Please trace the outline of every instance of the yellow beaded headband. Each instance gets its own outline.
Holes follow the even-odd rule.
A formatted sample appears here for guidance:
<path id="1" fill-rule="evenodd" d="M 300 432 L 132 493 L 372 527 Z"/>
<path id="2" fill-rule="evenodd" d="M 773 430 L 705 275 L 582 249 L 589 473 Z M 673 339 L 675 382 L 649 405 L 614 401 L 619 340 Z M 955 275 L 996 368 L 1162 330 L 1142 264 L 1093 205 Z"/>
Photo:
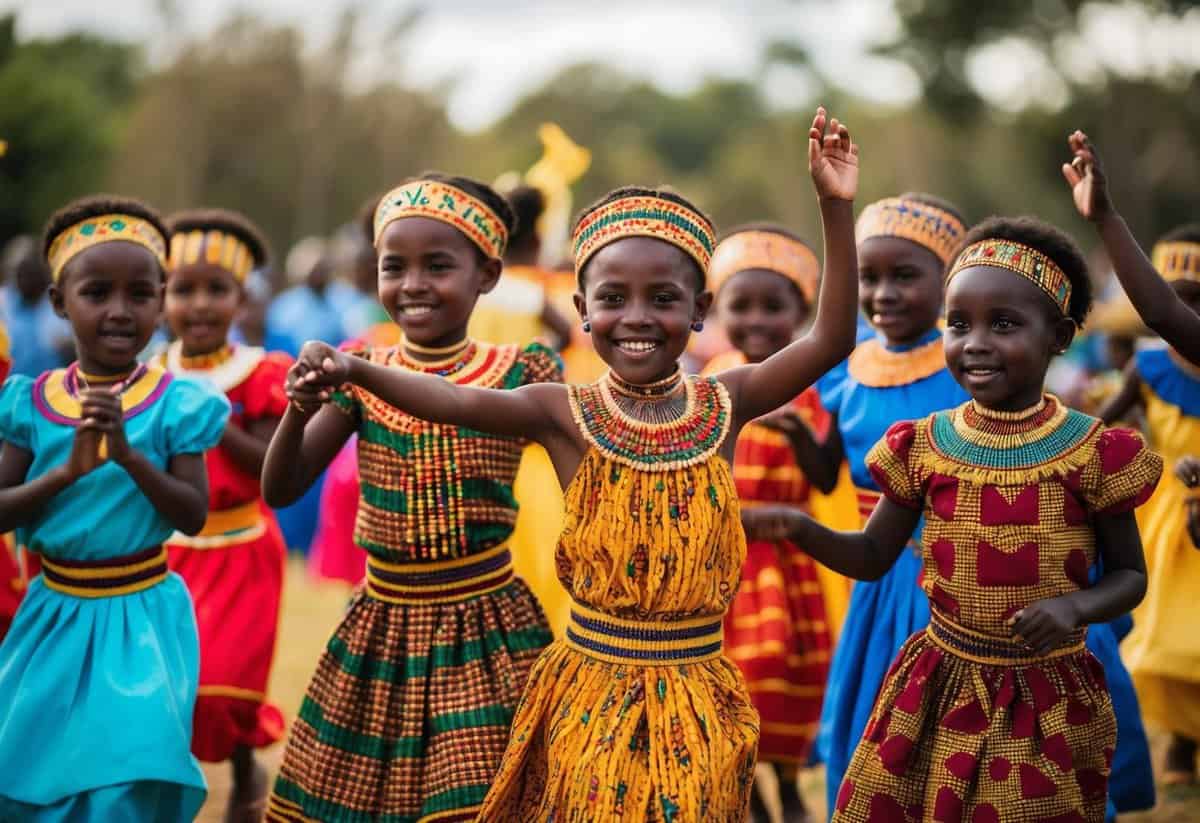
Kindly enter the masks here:
<path id="1" fill-rule="evenodd" d="M 435 180 L 421 180 L 407 183 L 395 188 L 383 197 L 376 208 L 374 218 L 374 239 L 376 243 L 387 225 L 396 220 L 411 217 L 426 217 L 444 222 L 461 231 L 489 258 L 502 259 L 509 235 L 503 222 L 492 209 L 482 201 L 453 186 Z"/>
<path id="2" fill-rule="evenodd" d="M 814 252 L 801 242 L 775 232 L 759 230 L 748 230 L 735 233 L 719 243 L 713 255 L 709 269 L 710 288 L 716 292 L 734 275 L 741 271 L 753 269 L 764 269 L 778 273 L 795 283 L 807 301 L 811 303 L 816 294 L 820 266 Z"/>
<path id="3" fill-rule="evenodd" d="M 961 248 L 967 229 L 960 219 L 946 210 L 914 200 L 901 198 L 887 198 L 871 204 L 863 210 L 856 224 L 856 240 L 860 243 L 870 238 L 883 236 L 896 237 L 912 241 L 932 251 L 946 266 Z"/>
<path id="4" fill-rule="evenodd" d="M 249 247 L 241 238 L 223 231 L 195 229 L 173 233 L 171 239 L 168 269 L 172 270 L 180 266 L 204 262 L 225 268 L 240 282 L 245 282 L 254 264 L 254 259 Z"/>
<path id="5" fill-rule="evenodd" d="M 969 246 L 958 257 L 946 280 L 947 285 L 962 270 L 975 266 L 988 266 L 1002 268 L 1016 273 L 1031 281 L 1047 294 L 1064 315 L 1069 316 L 1069 311 L 1072 288 L 1070 281 L 1064 272 L 1051 258 L 1034 248 L 1014 241 L 998 239 L 986 239 Z"/>
<path id="6" fill-rule="evenodd" d="M 583 217 L 575 230 L 573 240 L 576 273 L 580 272 L 593 254 L 610 243 L 627 237 L 642 236 L 662 240 L 677 247 L 694 259 L 706 275 L 715 245 L 715 236 L 707 221 L 691 209 L 668 199 L 651 196 L 631 196 L 618 199 L 597 208 Z"/>
<path id="7" fill-rule="evenodd" d="M 1169 281 L 1181 280 L 1200 281 L 1200 243 L 1187 241 L 1172 241 L 1157 243 L 1153 248 L 1152 257 L 1153 265 L 1163 278 Z"/>
<path id="8" fill-rule="evenodd" d="M 58 234 L 51 243 L 47 253 L 53 283 L 58 281 L 65 266 L 81 252 L 106 242 L 123 241 L 135 243 L 150 251 L 165 270 L 166 244 L 162 234 L 153 224 L 143 218 L 122 214 L 109 214 L 89 218 L 68 227 Z"/>

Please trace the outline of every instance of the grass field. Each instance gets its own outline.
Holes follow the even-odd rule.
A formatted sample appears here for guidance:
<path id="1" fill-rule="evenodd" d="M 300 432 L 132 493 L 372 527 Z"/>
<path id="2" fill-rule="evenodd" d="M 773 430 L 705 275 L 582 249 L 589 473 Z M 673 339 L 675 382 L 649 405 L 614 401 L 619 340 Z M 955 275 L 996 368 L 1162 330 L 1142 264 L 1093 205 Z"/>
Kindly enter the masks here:
<path id="1" fill-rule="evenodd" d="M 337 585 L 314 585 L 307 577 L 301 563 L 294 561 L 289 565 L 288 584 L 284 597 L 284 613 L 270 691 L 272 698 L 289 718 L 295 715 L 317 660 L 331 631 L 337 623 L 347 602 L 348 590 Z M 1123 816 L 1122 823 L 1195 823 L 1200 820 L 1200 791 L 1195 790 L 1166 794 L 1160 789 L 1160 804 L 1154 811 Z M 198 819 L 204 823 L 218 823 L 222 820 L 229 789 L 228 766 L 205 764 L 210 790 L 209 799 Z M 811 769 L 802 776 L 801 787 L 812 812 L 819 813 L 823 810 L 823 770 Z M 272 771 L 278 768 L 283 748 L 281 743 L 263 753 L 262 758 Z M 1155 739 L 1157 758 L 1161 758 L 1162 740 Z M 769 779 L 765 772 L 760 778 Z"/>

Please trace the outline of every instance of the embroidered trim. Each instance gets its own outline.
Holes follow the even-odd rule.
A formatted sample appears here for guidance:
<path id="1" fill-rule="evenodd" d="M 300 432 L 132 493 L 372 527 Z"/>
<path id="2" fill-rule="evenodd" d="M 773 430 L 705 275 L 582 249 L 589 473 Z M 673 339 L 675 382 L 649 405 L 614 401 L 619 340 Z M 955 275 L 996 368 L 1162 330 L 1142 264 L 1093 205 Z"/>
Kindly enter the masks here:
<path id="1" fill-rule="evenodd" d="M 702 662 L 720 657 L 723 643 L 723 622 L 720 616 L 707 616 L 674 622 L 634 620 L 619 618 L 574 602 L 565 635 L 565 644 L 590 657 L 614 664 L 634 664 L 658 666 L 679 665 Z"/>
<path id="2" fill-rule="evenodd" d="M 403 184 L 384 195 L 376 209 L 374 219 L 374 240 L 376 244 L 387 225 L 396 220 L 411 217 L 426 217 L 446 223 L 461 231 L 489 258 L 502 259 L 507 245 L 508 233 L 504 223 L 487 204 L 456 187 L 439 181 L 419 180 Z"/>
<path id="3" fill-rule="evenodd" d="M 946 368 L 943 340 L 940 336 L 930 342 L 902 352 L 892 351 L 873 337 L 859 344 L 850 355 L 847 366 L 850 377 L 864 386 L 876 388 L 887 388 L 908 385 L 933 375 Z"/>
<path id="4" fill-rule="evenodd" d="M 734 275 L 744 270 L 763 269 L 777 273 L 793 282 L 810 304 L 817 294 L 820 269 L 815 253 L 805 244 L 779 233 L 759 230 L 750 230 L 735 233 L 719 243 L 713 255 L 709 269 L 710 287 L 715 293 Z"/>
<path id="5" fill-rule="evenodd" d="M 366 591 L 372 598 L 393 604 L 408 605 L 460 602 L 502 589 L 514 579 L 511 550 L 507 542 L 490 550 L 463 558 L 434 562 L 396 564 L 368 555 L 366 582 Z"/>
<path id="6" fill-rule="evenodd" d="M 33 387 L 33 398 L 35 406 L 45 418 L 55 423 L 77 427 L 81 419 L 81 404 L 78 398 L 76 373 L 79 369 L 76 363 L 66 368 L 43 373 L 36 380 Z M 142 368 L 142 374 L 121 393 L 121 403 L 126 421 L 143 412 L 159 399 L 173 378 L 170 372 L 156 366 Z"/>
<path id="7" fill-rule="evenodd" d="M 66 228 L 55 237 L 47 250 L 47 260 L 50 266 L 52 281 L 57 283 L 63 269 L 75 256 L 92 247 L 108 242 L 123 241 L 135 243 L 149 250 L 164 269 L 166 265 L 166 241 L 158 229 L 151 223 L 139 217 L 122 214 L 110 214 L 89 218 Z"/>
<path id="8" fill-rule="evenodd" d="M 61 593 L 83 598 L 111 597 L 139 592 L 156 585 L 166 579 L 168 573 L 166 549 L 160 546 L 142 552 L 100 561 L 77 561 L 55 560 L 42 556 L 41 560 L 43 581 L 48 588 Z"/>
<path id="9" fill-rule="evenodd" d="M 1070 281 L 1065 273 L 1052 259 L 1035 248 L 1014 241 L 997 239 L 986 239 L 970 246 L 959 255 L 946 279 L 947 286 L 958 273 L 967 268 L 978 266 L 988 266 L 1005 269 L 1018 274 L 1036 285 L 1051 299 L 1064 315 L 1068 315 L 1072 290 Z"/>
<path id="10" fill-rule="evenodd" d="M 240 282 L 245 282 L 254 265 L 254 258 L 248 245 L 239 237 L 222 231 L 194 229 L 189 231 L 174 233 L 171 237 L 168 270 L 172 270 L 182 265 L 191 265 L 201 261 L 226 269 Z"/>
<path id="11" fill-rule="evenodd" d="M 185 361 L 190 360 L 182 355 L 182 343 L 174 340 L 156 361 L 170 372 L 177 375 L 200 378 L 210 383 L 223 393 L 227 393 L 238 386 L 251 376 L 266 355 L 265 350 L 259 347 L 241 346 L 225 347 L 229 350 L 226 357 L 215 359 L 212 366 L 194 365 L 185 365 Z M 214 356 L 220 353 L 215 351 Z"/>
<path id="12" fill-rule="evenodd" d="M 708 222 L 697 213 L 681 204 L 663 198 L 642 196 L 619 198 L 585 215 L 576 228 L 573 239 L 576 272 L 581 271 L 592 255 L 608 244 L 627 237 L 642 236 L 663 240 L 682 250 L 697 262 L 702 272 L 707 273 L 715 245 L 715 236 Z"/>
<path id="13" fill-rule="evenodd" d="M 856 224 L 855 231 L 858 244 L 873 237 L 896 237 L 911 241 L 929 250 L 946 265 L 961 248 L 967 230 L 962 221 L 949 212 L 926 203 L 898 198 L 887 198 L 871 204 L 862 211 Z"/>

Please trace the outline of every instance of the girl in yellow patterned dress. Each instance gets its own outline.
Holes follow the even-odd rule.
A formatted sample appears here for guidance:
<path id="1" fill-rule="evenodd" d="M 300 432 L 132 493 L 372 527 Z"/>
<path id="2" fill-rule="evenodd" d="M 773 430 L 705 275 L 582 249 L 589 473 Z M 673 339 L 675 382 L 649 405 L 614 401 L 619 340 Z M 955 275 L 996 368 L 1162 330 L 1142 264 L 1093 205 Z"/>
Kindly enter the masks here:
<path id="1" fill-rule="evenodd" d="M 895 425 L 867 456 L 868 468 L 885 495 L 862 532 L 834 532 L 799 514 L 788 531 L 817 560 L 859 579 L 876 579 L 894 563 L 923 515 L 924 590 L 930 600 L 931 626 L 908 639 L 888 674 L 863 737 L 837 794 L 834 821 L 1048 821 L 1078 823 L 1103 821 L 1117 725 L 1103 667 L 1084 645 L 1088 623 L 1103 623 L 1136 606 L 1146 591 L 1146 574 L 1134 508 L 1150 497 L 1163 465 L 1132 430 L 1112 429 L 1042 393 L 1051 359 L 1066 349 L 1091 305 L 1087 266 L 1071 239 L 1051 227 L 1030 219 L 991 218 L 971 231 L 947 278 L 945 351 L 950 370 L 973 398 L 955 409 Z M 1104 573 L 1089 587 L 1089 570 L 1100 555 Z"/>
<path id="2" fill-rule="evenodd" d="M 467 388 L 354 360 L 322 344 L 307 345 L 288 385 L 298 403 L 326 401 L 333 387 L 349 382 L 419 417 L 500 434 L 522 435 L 544 444 L 566 489 L 567 522 L 557 549 L 558 574 L 574 600 L 569 628 L 537 661 L 515 718 L 509 746 L 480 814 L 481 821 L 742 821 L 747 813 L 759 725 L 739 670 L 721 654 L 721 619 L 737 589 L 745 547 L 729 461 L 741 425 L 788 402 L 848 353 L 853 343 L 856 271 L 851 202 L 857 186 L 857 151 L 846 129 L 819 109 L 809 136 L 809 160 L 825 227 L 826 275 L 811 331 L 766 361 L 706 378 L 680 376 L 677 365 L 692 330 L 700 326 L 713 299 L 703 283 L 715 240 L 709 220 L 677 194 L 645 189 L 620 189 L 583 213 L 573 233 L 580 290 L 575 303 L 611 373 L 590 386 L 529 386 L 506 393 Z"/>

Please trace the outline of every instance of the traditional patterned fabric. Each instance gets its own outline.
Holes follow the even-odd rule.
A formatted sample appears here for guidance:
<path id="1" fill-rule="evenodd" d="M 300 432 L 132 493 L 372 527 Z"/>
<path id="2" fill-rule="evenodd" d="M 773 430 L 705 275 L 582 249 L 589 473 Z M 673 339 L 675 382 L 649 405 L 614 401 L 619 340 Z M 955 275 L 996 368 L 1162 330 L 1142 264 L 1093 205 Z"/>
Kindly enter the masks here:
<path id="1" fill-rule="evenodd" d="M 573 242 L 576 273 L 582 271 L 591 256 L 605 246 L 622 238 L 640 236 L 662 240 L 675 246 L 694 259 L 703 273 L 707 273 L 716 242 L 711 224 L 702 215 L 679 203 L 663 198 L 647 196 L 622 197 L 595 209 L 582 218 L 574 231 Z"/>
<path id="2" fill-rule="evenodd" d="M 1155 245 L 1152 252 L 1152 260 L 1155 268 L 1167 281 L 1182 280 L 1200 281 L 1200 242 L 1176 241 L 1174 242 L 1160 242 Z"/>
<path id="3" fill-rule="evenodd" d="M 794 283 L 809 303 L 815 299 L 820 272 L 820 267 L 815 254 L 806 244 L 777 232 L 757 230 L 735 232 L 719 243 L 713 255 L 709 273 L 709 286 L 715 293 L 734 275 L 742 271 L 760 269 L 778 273 Z"/>
<path id="4" fill-rule="evenodd" d="M 134 243 L 147 249 L 164 269 L 166 264 L 166 241 L 161 232 L 151 223 L 139 217 L 121 214 L 110 214 L 86 219 L 63 230 L 51 241 L 47 254 L 52 280 L 57 282 L 64 267 L 76 256 L 87 249 L 106 242 L 124 241 Z"/>
<path id="5" fill-rule="evenodd" d="M 403 184 L 384 195 L 377 206 L 374 217 L 374 240 L 376 244 L 387 225 L 396 220 L 408 217 L 422 217 L 438 220 L 456 228 L 469 239 L 489 258 L 502 259 L 507 245 L 508 233 L 504 223 L 494 211 L 483 201 L 450 184 L 432 180 L 417 180 Z"/>
<path id="6" fill-rule="evenodd" d="M 1072 290 L 1070 280 L 1062 270 L 1051 258 L 1035 248 L 1015 241 L 998 239 L 986 239 L 970 246 L 959 255 L 946 279 L 947 285 L 962 270 L 977 266 L 987 266 L 1005 269 L 1021 275 L 1039 288 L 1051 299 L 1064 315 L 1068 315 Z"/>
<path id="7" fill-rule="evenodd" d="M 182 265 L 190 265 L 201 261 L 225 268 L 240 282 L 244 282 L 256 263 L 248 245 L 238 236 L 218 230 L 195 230 L 172 233 L 168 266 L 172 270 Z"/>
<path id="8" fill-rule="evenodd" d="M 1108 778 L 1116 740 L 1116 724 L 1102 666 L 1084 647 L 1084 630 L 1076 631 L 1046 656 L 1036 656 L 1011 635 L 1006 619 L 1032 603 L 1085 588 L 1097 553 L 1092 519 L 1096 514 L 1126 512 L 1148 499 L 1163 466 L 1133 431 L 1110 429 L 1049 397 L 1035 409 L 1019 413 L 997 413 L 969 403 L 915 422 L 896 423 L 867 457 L 871 472 L 891 501 L 923 512 L 924 587 L 934 616 L 929 628 L 907 642 L 882 687 L 871 721 L 838 793 L 834 821 L 903 819 L 906 814 L 934 819 L 1103 821 Z"/>
<path id="9" fill-rule="evenodd" d="M 888 667 L 910 635 L 925 628 L 929 620 L 928 602 L 918 587 L 923 565 L 916 551 L 905 551 L 881 580 L 854 582 L 847 614 L 834 654 L 822 714 L 817 749 L 826 765 L 827 808 L 833 810 L 838 786 L 864 731 Z M 883 382 L 883 386 L 868 385 L 852 376 L 848 360 L 817 383 L 823 404 L 836 418 L 850 474 L 857 491 L 860 519 L 864 525 L 878 499 L 879 491 L 867 468 L 865 458 L 869 450 L 897 419 L 915 418 L 962 403 L 968 396 L 945 367 L 903 385 L 887 385 L 886 372 L 862 374 L 870 383 Z M 904 361 L 923 362 L 931 348 L 941 342 L 941 332 L 934 327 L 908 347 L 890 347 L 879 339 L 875 344 L 888 354 L 890 369 L 916 375 L 926 371 Z"/>
<path id="10" fill-rule="evenodd" d="M 482 562 L 480 578 L 497 572 L 489 562 L 506 551 L 516 515 L 511 489 L 523 442 L 416 420 L 357 387 L 335 396 L 335 403 L 357 422 L 361 490 L 356 537 L 380 583 L 359 593 L 327 646 L 295 722 L 267 814 L 271 821 L 474 821 L 508 739 L 509 724 L 533 661 L 551 638 L 544 615 L 522 580 L 515 578 L 496 591 L 464 599 L 430 598 L 418 605 L 388 602 L 407 599 L 413 588 L 467 584 L 455 571 Z M 449 380 L 503 389 L 559 378 L 558 359 L 547 348 L 474 344 L 474 351 L 441 368 Z M 407 368 L 395 349 L 360 352 L 374 362 Z"/>
<path id="11" fill-rule="evenodd" d="M 759 723 L 737 667 L 713 651 L 722 618 L 736 591 L 745 552 L 735 488 L 728 465 L 714 453 L 716 446 L 684 467 L 672 467 L 673 459 L 631 467 L 597 447 L 588 450 L 567 492 L 567 522 L 557 550 L 560 578 L 575 600 L 580 639 L 557 642 L 538 660 L 514 722 L 508 751 L 478 819 L 487 823 L 533 820 L 652 821 L 744 821 L 753 774 Z M 604 402 L 595 388 L 569 387 L 579 418 L 596 418 L 592 404 Z M 722 411 L 729 412 L 727 395 L 720 393 Z M 655 665 L 654 659 L 675 660 L 674 665 Z"/>
<path id="12" fill-rule="evenodd" d="M 897 237 L 916 243 L 932 252 L 946 265 L 951 261 L 961 248 L 966 232 L 966 227 L 960 219 L 948 211 L 926 203 L 904 198 L 887 198 L 868 205 L 859 216 L 855 230 L 857 242 L 861 243 L 874 237 Z"/>
<path id="13" fill-rule="evenodd" d="M 173 528 L 124 469 L 109 460 L 56 495 L 16 535 L 18 542 L 48 560 L 58 574 L 34 577 L 0 650 L 0 725 L 16 744 L 0 746 L 0 820 L 191 820 L 205 797 L 204 778 L 189 750 L 199 666 L 197 634 L 190 598 L 180 577 L 163 573 L 160 547 Z M 147 379 L 163 389 L 133 415 L 127 409 L 124 427 L 129 444 L 161 470 L 176 454 L 200 454 L 217 443 L 228 415 L 228 401 L 209 387 L 150 368 Z M 22 375 L 10 377 L 0 394 L 0 439 L 33 455 L 26 479 L 33 480 L 65 464 L 74 444 L 75 426 L 40 402 L 42 386 L 63 385 L 64 371 L 36 382 Z M 139 589 L 116 596 L 76 596 L 63 589 L 80 588 L 93 595 L 97 578 L 116 586 L 130 585 L 128 580 L 114 579 L 114 564 L 130 569 Z M 151 571 L 159 582 L 143 587 Z M 30 768 L 30 764 L 54 764 L 53 768 Z"/>
<path id="14" fill-rule="evenodd" d="M 238 746 L 265 747 L 279 741 L 284 735 L 284 717 L 265 697 L 275 652 L 287 549 L 273 513 L 262 502 L 258 476 L 244 471 L 220 444 L 206 453 L 210 511 L 203 530 L 195 537 L 176 533 L 168 543 L 170 567 L 184 578 L 195 606 L 201 651 L 200 683 L 194 720 L 192 748 L 198 758 L 212 763 L 229 759 Z M 206 381 L 226 394 L 232 408 L 231 422 L 243 428 L 257 420 L 281 418 L 288 403 L 283 387 L 291 358 L 252 347 L 225 347 L 213 357 L 185 358 L 179 343 L 173 343 L 158 360 L 174 373 Z"/>
<path id="15" fill-rule="evenodd" d="M 1186 526 L 1186 501 L 1192 494 L 1174 475 L 1165 478 L 1140 514 L 1148 575 L 1148 593 L 1134 614 L 1134 628 L 1122 646 L 1148 722 L 1160 728 L 1200 740 L 1200 640 L 1194 630 L 1196 604 L 1200 598 L 1200 552 L 1192 543 Z M 1142 382 L 1142 395 L 1151 442 L 1169 466 L 1181 457 L 1200 455 L 1200 379 L 1185 371 L 1166 349 L 1141 351 L 1136 356 L 1135 367 Z"/>

